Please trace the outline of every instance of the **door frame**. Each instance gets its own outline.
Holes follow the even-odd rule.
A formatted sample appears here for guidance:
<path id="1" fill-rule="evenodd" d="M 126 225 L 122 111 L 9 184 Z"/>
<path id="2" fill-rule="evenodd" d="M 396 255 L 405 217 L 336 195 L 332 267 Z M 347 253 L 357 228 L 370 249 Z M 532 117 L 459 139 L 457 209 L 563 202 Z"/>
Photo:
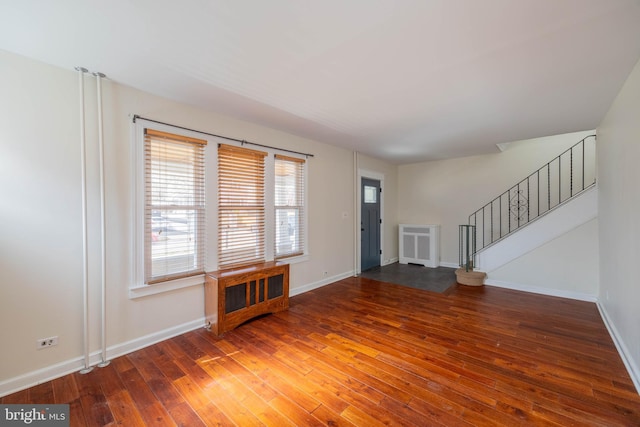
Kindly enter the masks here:
<path id="1" fill-rule="evenodd" d="M 380 260 L 380 266 L 384 265 L 383 261 L 385 252 L 384 245 L 384 229 L 383 225 L 385 225 L 384 218 L 384 199 L 385 195 L 384 186 L 384 174 L 364 169 L 358 168 L 357 173 L 356 198 L 357 203 L 355 203 L 357 212 L 356 217 L 355 231 L 356 235 L 356 262 L 354 267 L 356 268 L 356 275 L 361 274 L 361 228 L 362 214 L 361 210 L 362 196 L 362 192 L 361 188 L 362 178 L 366 178 L 380 181 L 380 218 L 383 224 L 379 224 L 380 228 L 380 245 L 381 249 Z"/>

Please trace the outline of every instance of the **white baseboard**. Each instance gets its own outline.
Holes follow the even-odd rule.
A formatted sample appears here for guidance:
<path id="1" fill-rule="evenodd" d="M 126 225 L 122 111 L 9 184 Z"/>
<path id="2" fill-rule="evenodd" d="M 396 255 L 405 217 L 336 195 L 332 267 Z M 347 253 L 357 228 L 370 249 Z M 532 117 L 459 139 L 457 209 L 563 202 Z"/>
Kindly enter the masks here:
<path id="1" fill-rule="evenodd" d="M 459 268 L 459 264 L 457 263 L 445 262 L 441 262 L 440 261 L 439 266 L 451 268 L 455 268 L 455 269 Z"/>
<path id="2" fill-rule="evenodd" d="M 289 293 L 290 297 L 298 295 L 321 287 L 335 282 L 355 275 L 353 271 L 349 271 L 341 274 L 330 277 L 325 278 L 319 281 L 305 285 L 300 287 L 292 288 Z"/>
<path id="3" fill-rule="evenodd" d="M 640 370 L 631 355 L 631 354 L 621 338 L 615 326 L 603 305 L 599 302 L 597 302 L 597 306 L 606 327 L 626 368 L 637 391 L 640 395 Z"/>
<path id="4" fill-rule="evenodd" d="M 536 286 L 520 284 L 486 278 L 485 284 L 492 286 L 539 294 L 558 297 L 591 302 L 597 302 L 597 296 L 595 295 L 585 293 L 537 287 Z"/>
<path id="5" fill-rule="evenodd" d="M 206 323 L 204 317 L 192 321 L 157 332 L 111 347 L 107 348 L 107 358 L 110 359 L 124 355 L 162 341 L 199 328 L 204 328 Z M 95 363 L 100 363 L 97 359 Z M 95 356 L 99 357 L 99 353 Z"/>
<path id="6" fill-rule="evenodd" d="M 395 263 L 399 261 L 399 258 L 395 257 L 396 258 L 392 258 L 381 264 L 382 266 L 389 265 Z"/>
<path id="7" fill-rule="evenodd" d="M 58 378 L 71 373 L 79 371 L 84 368 L 84 357 L 80 356 L 75 358 L 20 375 L 0 382 L 0 397 Z M 121 356 L 173 337 L 205 326 L 205 320 L 203 316 L 202 318 L 160 331 L 123 343 L 118 344 L 108 348 L 106 354 L 108 360 Z M 94 366 L 101 362 L 101 351 L 96 351 L 90 354 L 89 360 L 90 366 Z"/>

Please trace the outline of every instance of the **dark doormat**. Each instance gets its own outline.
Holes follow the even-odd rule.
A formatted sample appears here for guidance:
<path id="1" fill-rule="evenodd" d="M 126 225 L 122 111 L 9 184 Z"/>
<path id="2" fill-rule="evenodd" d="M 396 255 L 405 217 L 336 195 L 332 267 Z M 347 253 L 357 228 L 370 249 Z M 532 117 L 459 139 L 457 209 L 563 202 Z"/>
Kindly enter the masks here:
<path id="1" fill-rule="evenodd" d="M 456 282 L 455 268 L 441 267 L 432 268 L 411 264 L 401 264 L 396 262 L 385 266 L 378 266 L 362 272 L 359 276 L 383 282 L 407 286 L 439 293 L 443 293 Z"/>

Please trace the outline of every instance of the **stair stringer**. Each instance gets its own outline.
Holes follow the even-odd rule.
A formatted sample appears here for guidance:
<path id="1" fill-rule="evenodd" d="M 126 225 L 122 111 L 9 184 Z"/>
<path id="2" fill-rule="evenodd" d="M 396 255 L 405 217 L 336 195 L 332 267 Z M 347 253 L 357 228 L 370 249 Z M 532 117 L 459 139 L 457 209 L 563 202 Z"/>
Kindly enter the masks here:
<path id="1" fill-rule="evenodd" d="M 494 244 L 478 252 L 475 259 L 475 265 L 477 270 L 488 273 L 516 259 L 550 241 L 597 217 L 598 213 L 598 197 L 597 186 L 593 186 L 559 206 L 517 231 Z"/>

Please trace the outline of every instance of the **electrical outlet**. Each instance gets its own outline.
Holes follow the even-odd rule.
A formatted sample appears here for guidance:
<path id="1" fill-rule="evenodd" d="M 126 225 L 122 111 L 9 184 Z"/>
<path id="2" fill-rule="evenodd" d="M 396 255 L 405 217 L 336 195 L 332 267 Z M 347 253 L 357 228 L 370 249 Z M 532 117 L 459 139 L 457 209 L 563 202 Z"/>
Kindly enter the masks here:
<path id="1" fill-rule="evenodd" d="M 58 345 L 58 336 L 48 337 L 50 338 L 38 339 L 37 342 L 37 349 L 42 349 L 47 348 Z"/>
<path id="2" fill-rule="evenodd" d="M 326 277 L 328 274 L 327 270 L 326 272 L 325 270 L 323 273 L 323 277 L 324 275 Z"/>

